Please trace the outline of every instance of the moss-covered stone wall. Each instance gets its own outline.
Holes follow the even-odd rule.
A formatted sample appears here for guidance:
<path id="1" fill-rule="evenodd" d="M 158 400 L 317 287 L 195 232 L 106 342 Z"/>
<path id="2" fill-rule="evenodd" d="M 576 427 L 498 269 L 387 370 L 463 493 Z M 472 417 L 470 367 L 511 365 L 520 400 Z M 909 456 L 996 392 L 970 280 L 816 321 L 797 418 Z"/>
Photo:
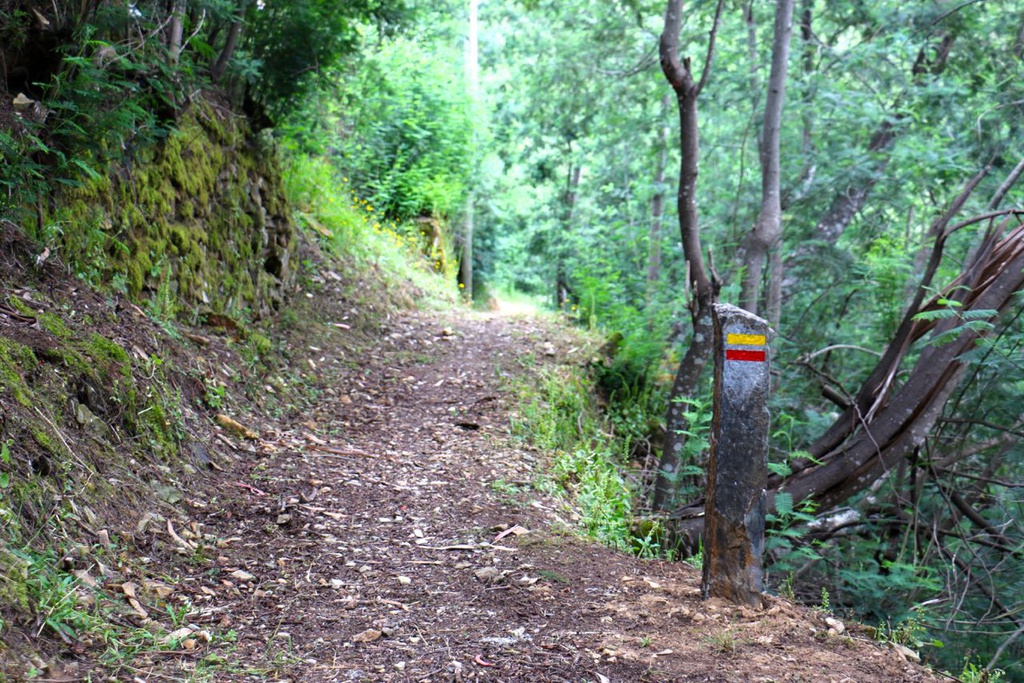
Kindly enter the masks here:
<path id="1" fill-rule="evenodd" d="M 257 318 L 278 307 L 292 278 L 296 238 L 283 190 L 277 153 L 270 138 L 254 133 L 244 119 L 209 103 L 199 101 L 181 116 L 174 131 L 159 144 L 129 153 L 122 164 L 58 194 L 43 227 L 75 273 L 97 284 L 109 284 L 134 299 L 147 299 L 166 306 L 230 315 L 247 314 Z"/>

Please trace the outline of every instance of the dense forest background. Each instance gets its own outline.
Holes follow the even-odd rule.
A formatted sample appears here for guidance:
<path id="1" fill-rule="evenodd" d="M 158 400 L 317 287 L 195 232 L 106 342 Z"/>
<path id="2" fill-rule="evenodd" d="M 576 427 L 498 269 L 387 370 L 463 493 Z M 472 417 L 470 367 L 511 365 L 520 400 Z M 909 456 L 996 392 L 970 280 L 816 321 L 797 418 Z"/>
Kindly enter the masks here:
<path id="1" fill-rule="evenodd" d="M 632 486 L 645 551 L 677 558 L 696 554 L 710 409 L 709 305 L 737 302 L 773 324 L 771 509 L 766 575 L 771 590 L 830 606 L 927 648 L 929 658 L 957 671 L 965 661 L 1012 670 L 1024 659 L 1024 477 L 1021 288 L 1024 283 L 1024 232 L 1016 183 L 1024 167 L 1024 4 L 1017 2 L 935 2 L 597 1 L 184 0 L 56 3 L 0 0 L 0 155 L 0 218 L 68 262 L 85 279 L 161 305 L 166 264 L 151 258 L 137 274 L 117 259 L 133 251 L 135 223 L 89 223 L 67 208 L 171 139 L 199 110 L 243 111 L 262 143 L 277 148 L 295 198 L 319 184 L 343 189 L 349 201 L 338 209 L 354 257 L 367 257 L 366 241 L 383 237 L 416 253 L 482 306 L 493 296 L 530 295 L 609 335 L 608 357 L 596 367 Z M 297 200 L 296 221 L 315 221 Z M 280 257 L 264 268 L 281 278 Z"/>

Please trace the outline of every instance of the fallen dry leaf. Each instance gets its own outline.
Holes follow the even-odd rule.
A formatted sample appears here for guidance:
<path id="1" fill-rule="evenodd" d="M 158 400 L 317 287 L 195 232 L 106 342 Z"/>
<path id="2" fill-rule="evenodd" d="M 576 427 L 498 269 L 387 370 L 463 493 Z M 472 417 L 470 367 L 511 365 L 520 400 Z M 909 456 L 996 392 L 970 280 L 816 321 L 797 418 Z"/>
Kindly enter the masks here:
<path id="1" fill-rule="evenodd" d="M 363 643 L 369 643 L 378 640 L 382 635 L 381 631 L 374 629 L 368 629 L 352 637 L 352 642 Z"/>
<path id="2" fill-rule="evenodd" d="M 155 581 L 145 581 L 143 585 L 145 589 L 151 592 L 161 599 L 169 597 L 175 590 L 170 586 L 161 582 Z"/>
<path id="3" fill-rule="evenodd" d="M 493 542 L 497 542 L 509 535 L 513 535 L 520 536 L 529 533 L 529 530 L 517 524 L 499 533 L 493 540 Z"/>
<path id="4" fill-rule="evenodd" d="M 188 627 L 182 627 L 168 634 L 159 641 L 163 644 L 167 644 L 176 641 L 180 641 L 191 636 L 193 634 L 193 630 Z"/>

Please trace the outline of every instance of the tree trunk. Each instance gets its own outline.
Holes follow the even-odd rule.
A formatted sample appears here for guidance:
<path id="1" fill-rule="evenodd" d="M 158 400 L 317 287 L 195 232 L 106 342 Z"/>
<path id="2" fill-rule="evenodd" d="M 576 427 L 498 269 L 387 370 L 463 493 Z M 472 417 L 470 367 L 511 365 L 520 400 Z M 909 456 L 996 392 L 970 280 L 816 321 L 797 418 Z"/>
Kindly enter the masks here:
<path id="1" fill-rule="evenodd" d="M 779 141 L 791 38 L 794 0 L 778 0 L 776 7 L 771 69 L 768 86 L 760 150 L 762 181 L 762 198 L 760 211 L 754 227 L 744 241 L 744 276 L 740 297 L 740 306 L 751 313 L 757 314 L 761 282 L 766 264 L 771 253 L 777 250 L 782 237 L 780 185 Z M 771 278 L 780 280 L 781 272 L 771 272 Z"/>
<path id="2" fill-rule="evenodd" d="M 177 64 L 179 60 L 182 47 L 183 29 L 184 0 L 174 0 L 171 7 L 171 17 L 168 36 L 168 51 L 171 64 Z"/>
<path id="3" fill-rule="evenodd" d="M 231 23 L 231 27 L 227 32 L 227 39 L 216 60 L 210 68 L 210 77 L 214 83 L 220 80 L 227 68 L 227 63 L 234 54 L 234 50 L 239 46 L 239 39 L 242 35 L 243 22 L 241 16 Z M 240 14 L 245 11 L 244 7 L 239 9 Z"/>
<path id="4" fill-rule="evenodd" d="M 690 344 L 677 372 L 670 394 L 666 420 L 666 440 L 659 464 L 652 503 L 654 509 L 666 509 L 673 504 L 678 485 L 678 473 L 685 440 L 684 400 L 694 396 L 700 379 L 710 357 L 713 343 L 712 305 L 716 302 L 720 285 L 713 270 L 705 267 L 699 232 L 698 213 L 695 193 L 699 161 L 699 145 L 697 100 L 709 74 L 714 52 L 714 46 L 724 1 L 719 0 L 712 29 L 709 36 L 707 54 L 699 82 L 694 81 L 689 58 L 681 61 L 679 46 L 682 12 L 682 0 L 669 0 L 665 17 L 665 27 L 659 43 L 660 60 L 664 74 L 675 92 L 679 111 L 681 139 L 681 163 L 677 203 L 682 245 L 688 273 L 687 287 L 692 289 L 689 304 L 693 333 Z"/>
<path id="5" fill-rule="evenodd" d="M 666 171 L 668 159 L 668 146 L 670 131 L 667 115 L 668 110 L 671 104 L 671 95 L 667 94 L 662 98 L 661 111 L 663 124 L 659 133 L 659 146 L 654 179 L 655 192 L 651 199 L 651 221 L 649 230 L 647 275 L 646 286 L 646 297 L 648 304 L 652 301 L 657 284 L 660 278 L 662 237 L 665 194 Z"/>
<path id="6" fill-rule="evenodd" d="M 582 165 L 570 163 L 567 176 L 567 183 L 565 192 L 563 196 L 564 216 L 563 223 L 565 236 L 571 234 L 579 185 L 582 175 Z M 571 296 L 571 289 L 569 285 L 565 267 L 566 249 L 564 240 L 558 249 L 556 271 L 556 286 L 555 299 L 556 307 L 560 309 L 567 305 Z M 571 143 L 567 152 L 571 158 Z"/>
<path id="7" fill-rule="evenodd" d="M 464 219 L 464 227 L 462 237 L 462 256 L 460 262 L 459 282 L 463 287 L 463 294 L 469 301 L 473 301 L 474 291 L 473 267 L 474 211 L 475 195 L 471 190 L 467 196 Z M 468 36 L 466 46 L 466 58 L 465 69 L 468 94 L 471 102 L 475 103 L 478 89 L 478 12 L 479 0 L 469 0 L 469 19 Z"/>
<path id="8" fill-rule="evenodd" d="M 959 384 L 966 367 L 961 357 L 984 335 L 981 331 L 966 327 L 949 343 L 926 346 L 905 382 L 863 427 L 859 425 L 852 430 L 853 436 L 844 444 L 820 456 L 821 465 L 808 467 L 786 481 L 784 487 L 796 501 L 814 498 L 824 510 L 837 505 L 881 478 L 922 443 L 941 414 L 944 404 Z M 982 257 L 966 270 L 961 277 L 943 292 L 945 298 L 962 302 L 962 312 L 991 310 L 1002 312 L 1012 304 L 1014 295 L 1024 284 L 1024 227 L 1018 227 L 1001 239 L 991 236 L 978 252 Z M 918 320 L 911 337 L 920 337 L 928 328 L 933 328 L 932 338 L 956 329 L 962 320 L 958 317 L 943 320 L 933 326 Z"/>
<path id="9" fill-rule="evenodd" d="M 804 163 L 798 179 L 781 199 L 781 207 L 784 211 L 791 204 L 808 195 L 812 189 L 817 169 L 814 159 L 813 121 L 812 114 L 814 99 L 814 85 L 807 85 L 802 89 L 801 136 L 801 153 Z M 813 17 L 813 0 L 802 0 L 800 15 L 801 60 L 804 77 L 810 77 L 814 71 L 814 64 L 818 51 L 818 46 L 814 37 L 812 25 Z M 782 285 L 780 281 L 778 285 L 781 294 Z M 772 326 L 777 326 L 769 319 Z"/>
<path id="10" fill-rule="evenodd" d="M 473 279 L 473 245 L 474 223 L 474 193 L 470 192 L 467 197 L 464 213 L 464 222 L 462 234 L 462 247 L 460 260 L 458 281 L 462 288 L 462 296 L 472 303 L 474 290 Z"/>

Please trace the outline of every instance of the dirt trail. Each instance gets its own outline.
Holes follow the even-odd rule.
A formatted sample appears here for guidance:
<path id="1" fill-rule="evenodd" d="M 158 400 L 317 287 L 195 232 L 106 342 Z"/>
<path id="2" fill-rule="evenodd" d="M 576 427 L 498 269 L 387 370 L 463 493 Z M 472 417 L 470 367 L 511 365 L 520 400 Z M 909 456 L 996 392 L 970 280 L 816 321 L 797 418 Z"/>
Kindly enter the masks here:
<path id="1" fill-rule="evenodd" d="M 178 566 L 177 585 L 198 609 L 187 619 L 197 627 L 238 637 L 232 648 L 200 645 L 197 650 L 136 663 L 141 681 L 197 679 L 211 662 L 217 662 L 216 681 L 615 681 L 938 681 L 862 635 L 829 633 L 823 616 L 768 598 L 765 611 L 755 612 L 697 600 L 699 573 L 686 564 L 639 560 L 580 540 L 564 530 L 571 513 L 528 486 L 541 466 L 540 457 L 509 437 L 508 423 L 517 408 L 507 386 L 508 375 L 533 371 L 533 362 L 582 363 L 587 357 L 549 323 L 505 314 L 409 313 L 388 322 L 374 344 L 357 352 L 343 331 L 327 324 L 321 337 L 294 342 L 290 380 L 321 396 L 312 410 L 247 420 L 261 436 L 255 447 L 223 435 L 217 442 L 237 445 L 236 461 L 205 496 L 191 499 L 191 518 L 206 537 L 219 539 L 216 556 Z M 342 307 L 322 312 L 326 321 L 343 319 Z"/>

